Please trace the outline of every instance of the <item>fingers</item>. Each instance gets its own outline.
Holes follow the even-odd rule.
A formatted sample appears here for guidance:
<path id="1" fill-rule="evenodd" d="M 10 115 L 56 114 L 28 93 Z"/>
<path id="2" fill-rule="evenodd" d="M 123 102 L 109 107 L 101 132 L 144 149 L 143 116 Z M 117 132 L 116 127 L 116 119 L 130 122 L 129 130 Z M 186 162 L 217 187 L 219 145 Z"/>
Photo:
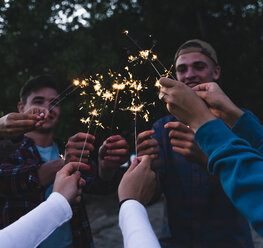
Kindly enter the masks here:
<path id="1" fill-rule="evenodd" d="M 88 141 L 86 142 L 83 141 L 82 143 L 82 141 L 74 142 L 71 140 L 69 140 L 66 146 L 66 148 L 70 148 L 76 150 L 80 150 L 81 152 L 84 146 L 84 150 L 86 150 L 93 151 L 94 149 L 94 148 L 93 144 L 89 143 Z"/>
<path id="2" fill-rule="evenodd" d="M 160 78 L 159 82 L 163 88 L 164 87 L 169 88 L 174 86 L 177 82 L 180 82 L 169 78 L 163 77 L 161 78 Z"/>
<path id="3" fill-rule="evenodd" d="M 187 149 L 189 150 L 193 149 L 194 144 L 195 144 L 193 140 L 192 142 L 189 138 L 189 140 L 185 139 L 186 140 L 181 140 L 176 138 L 172 138 L 170 141 L 170 142 L 173 147 L 177 147 Z"/>
<path id="4" fill-rule="evenodd" d="M 197 91 L 207 91 L 214 90 L 218 91 L 219 89 L 221 92 L 221 88 L 220 88 L 217 83 L 213 82 L 206 82 L 208 83 L 203 83 L 195 86 L 195 87 L 192 88 L 192 90 Z"/>
<path id="5" fill-rule="evenodd" d="M 171 131 L 175 130 L 179 131 L 177 132 L 192 133 L 193 135 L 193 132 L 189 127 L 182 123 L 178 121 L 176 122 L 169 122 L 164 125 L 164 128 L 169 128 L 174 129 Z"/>
<path id="6" fill-rule="evenodd" d="M 124 149 L 107 149 L 106 153 L 106 157 L 107 155 L 118 156 L 127 156 L 128 152 L 128 150 L 123 148 Z"/>
<path id="7" fill-rule="evenodd" d="M 145 131 L 139 134 L 137 138 L 137 148 L 138 154 L 139 156 L 146 155 L 151 155 L 152 157 L 153 158 L 158 157 L 159 153 L 159 145 L 157 140 L 150 137 L 156 132 L 153 130 L 147 130 L 149 131 Z"/>
<path id="8" fill-rule="evenodd" d="M 86 180 L 85 180 L 82 178 L 80 178 L 78 182 L 78 186 L 81 188 L 85 186 L 86 184 Z"/>
<path id="9" fill-rule="evenodd" d="M 73 172 L 77 171 L 78 167 L 79 167 L 80 170 L 90 170 L 90 166 L 84 163 L 74 162 L 70 162 L 64 166 L 59 172 L 59 173 L 67 175 L 71 175 Z M 80 172 L 76 173 L 76 174 L 80 174 L 78 173 Z"/>
<path id="10" fill-rule="evenodd" d="M 115 138 L 114 139 L 112 135 L 111 137 L 110 137 L 106 140 L 106 144 L 105 144 L 108 150 L 109 149 L 116 149 L 121 148 L 128 149 L 129 146 L 126 140 L 120 136 Z"/>
<path id="11" fill-rule="evenodd" d="M 137 144 L 143 143 L 142 142 L 146 139 L 150 139 L 151 137 L 155 132 L 154 130 L 149 130 L 145 131 L 139 134 L 137 138 Z"/>
<path id="12" fill-rule="evenodd" d="M 128 169 L 126 173 L 128 174 L 136 168 L 140 161 L 138 158 L 135 158 L 132 163 Z"/>
<path id="13" fill-rule="evenodd" d="M 208 90 L 211 83 L 201 83 L 203 84 L 199 84 L 193 87 L 192 90 L 197 91 L 207 91 Z"/>
<path id="14" fill-rule="evenodd" d="M 152 155 L 156 154 L 158 155 L 160 151 L 159 145 L 157 140 L 153 139 L 148 139 L 150 140 L 145 140 L 144 142 L 137 146 L 138 155 L 140 156 L 145 155 Z"/>
<path id="15" fill-rule="evenodd" d="M 70 137 L 69 141 L 74 142 L 85 141 L 86 139 L 86 142 L 93 143 L 95 139 L 95 137 L 94 136 L 90 134 L 82 133 L 81 132 L 74 135 L 75 136 Z"/>
<path id="16" fill-rule="evenodd" d="M 71 137 L 66 145 L 66 161 L 77 161 L 82 155 L 82 162 L 87 163 L 88 163 L 88 159 L 91 153 L 94 149 L 94 147 L 92 143 L 94 142 L 94 136 L 89 134 L 81 133 L 79 133 Z M 86 139 L 86 143 L 85 141 Z"/>

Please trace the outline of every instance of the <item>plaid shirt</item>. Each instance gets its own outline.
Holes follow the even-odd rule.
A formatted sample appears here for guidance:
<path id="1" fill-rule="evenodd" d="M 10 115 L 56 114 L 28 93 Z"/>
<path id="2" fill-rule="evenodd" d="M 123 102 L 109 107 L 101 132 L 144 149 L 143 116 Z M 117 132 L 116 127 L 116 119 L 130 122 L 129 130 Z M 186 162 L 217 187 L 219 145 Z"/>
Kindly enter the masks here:
<path id="1" fill-rule="evenodd" d="M 181 155 L 174 152 L 170 143 L 170 139 L 168 135 L 170 130 L 163 127 L 167 122 L 174 121 L 178 121 L 172 116 L 166 116 L 155 123 L 153 127 L 156 135 L 152 136 L 158 140 L 160 147 L 160 163 L 159 176 L 161 189 L 165 196 L 169 229 L 170 233 L 163 239 L 164 243 L 163 247 L 205 247 L 214 248 L 218 247 L 222 248 L 233 247 L 253 247 L 249 225 L 245 219 L 235 208 L 224 192 L 216 178 L 209 176 L 207 172 L 197 164 L 189 162 Z"/>
<path id="2" fill-rule="evenodd" d="M 20 218 L 45 200 L 45 192 L 46 188 L 40 187 L 37 171 L 43 162 L 33 140 L 27 137 L 25 137 L 23 142 L 15 152 L 7 157 L 0 165 L 0 212 L 0 229 L 5 227 Z M 89 223 L 85 208 L 85 204 L 83 201 L 79 204 L 72 206 L 73 216 L 71 220 L 71 226 L 73 238 L 73 243 L 74 247 L 94 247 Z M 88 174 L 82 173 L 82 177 L 86 178 L 86 190 L 96 193 L 107 193 L 116 189 L 118 180 L 115 184 L 106 183 L 98 178 L 97 173 L 97 167 L 93 161 L 90 166 L 94 169 Z M 56 141 L 58 145 L 60 154 L 64 154 L 64 145 L 60 142 Z"/>

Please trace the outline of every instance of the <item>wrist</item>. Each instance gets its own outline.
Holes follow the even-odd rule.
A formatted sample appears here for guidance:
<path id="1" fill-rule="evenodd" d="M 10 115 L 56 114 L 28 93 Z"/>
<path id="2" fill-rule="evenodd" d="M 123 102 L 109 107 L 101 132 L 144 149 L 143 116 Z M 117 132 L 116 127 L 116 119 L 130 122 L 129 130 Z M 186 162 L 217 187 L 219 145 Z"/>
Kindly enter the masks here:
<path id="1" fill-rule="evenodd" d="M 225 118 L 223 120 L 231 129 L 237 121 L 244 113 L 244 111 L 243 111 L 237 107 L 233 107 L 235 108 L 230 109 L 226 114 Z"/>
<path id="2" fill-rule="evenodd" d="M 136 200 L 133 198 L 126 198 L 122 200 L 119 202 L 119 209 L 120 209 L 122 205 L 125 201 L 132 200 Z"/>
<path id="3" fill-rule="evenodd" d="M 208 113 L 204 114 L 206 115 L 201 115 L 201 114 L 197 117 L 199 118 L 194 119 L 190 124 L 191 129 L 196 133 L 197 130 L 204 124 L 209 121 L 216 119 L 216 117 L 212 114 L 210 112 Z"/>

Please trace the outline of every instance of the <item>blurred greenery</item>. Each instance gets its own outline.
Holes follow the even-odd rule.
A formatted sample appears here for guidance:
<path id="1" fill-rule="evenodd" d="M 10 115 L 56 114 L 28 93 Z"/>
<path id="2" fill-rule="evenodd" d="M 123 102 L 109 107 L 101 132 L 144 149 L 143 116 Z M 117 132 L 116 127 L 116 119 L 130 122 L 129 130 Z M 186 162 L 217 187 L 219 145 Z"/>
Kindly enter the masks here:
<path id="1" fill-rule="evenodd" d="M 4 114 L 16 111 L 19 89 L 30 77 L 46 73 L 51 74 L 57 78 L 62 90 L 72 83 L 73 78 L 81 79 L 97 73 L 106 73 L 109 68 L 116 71 L 127 63 L 128 54 L 136 54 L 137 50 L 136 46 L 122 34 L 123 30 L 128 29 L 132 35 L 144 49 L 148 49 L 155 45 L 153 50 L 167 68 L 171 65 L 178 46 L 188 39 L 197 38 L 203 39 L 211 43 L 217 51 L 222 70 L 221 85 L 228 95 L 240 106 L 251 110 L 262 120 L 261 102 L 263 90 L 262 78 L 263 74 L 263 25 L 263 1 L 255 0 L 223 0 L 215 1 L 201 0 L 177 1 L 167 0 L 163 1 L 159 0 L 81 0 L 69 1 L 5 0 L 0 2 L 0 67 L 1 85 L 0 98 L 1 103 L 0 111 Z M 63 102 L 63 111 L 57 134 L 60 137 L 65 139 L 79 131 L 86 131 L 86 127 L 79 121 L 83 114 L 77 109 L 82 99 L 77 91 Z M 149 124 L 139 118 L 138 123 L 138 131 L 150 128 L 153 122 L 167 113 L 163 104 L 156 100 L 156 93 L 152 93 L 145 98 L 149 102 L 157 101 L 155 108 L 151 111 Z M 132 140 L 133 118 L 117 111 L 114 118 L 114 125 L 118 122 L 121 132 Z M 149 64 L 143 67 L 142 80 L 150 76 L 152 81 L 157 76 Z M 102 140 L 114 131 L 98 130 L 98 141 Z M 86 14 L 81 17 L 74 15 L 77 9 L 85 9 Z M 110 123 L 112 117 L 104 120 Z M 68 18 L 67 22 L 63 19 Z"/>

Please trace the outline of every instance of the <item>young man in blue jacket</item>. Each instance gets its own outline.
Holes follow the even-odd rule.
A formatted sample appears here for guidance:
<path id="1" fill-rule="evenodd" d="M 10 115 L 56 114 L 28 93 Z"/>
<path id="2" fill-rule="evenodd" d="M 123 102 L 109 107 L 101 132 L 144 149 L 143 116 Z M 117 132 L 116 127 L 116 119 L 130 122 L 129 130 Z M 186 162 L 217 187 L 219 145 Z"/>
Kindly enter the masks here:
<path id="1" fill-rule="evenodd" d="M 219 178 L 224 190 L 235 206 L 249 221 L 259 234 L 263 236 L 262 200 L 263 188 L 262 178 L 263 172 L 263 128 L 254 116 L 239 109 L 232 102 L 214 82 L 196 86 L 191 90 L 182 83 L 171 79 L 163 78 L 160 81 L 162 86 L 161 91 L 161 97 L 167 104 L 168 110 L 181 121 L 190 127 L 195 133 L 195 138 L 201 148 L 209 157 L 207 168 L 209 172 Z M 204 100 L 203 102 L 200 97 Z"/>
<path id="2" fill-rule="evenodd" d="M 165 235 L 161 240 L 163 247 L 253 247 L 251 235 L 249 226 L 246 220 L 236 209 L 226 195 L 217 179 L 209 174 L 203 168 L 207 166 L 208 157 L 200 148 L 194 139 L 194 134 L 193 130 L 183 123 L 177 120 L 174 116 L 170 115 L 158 120 L 153 126 L 153 130 L 146 131 L 138 135 L 138 155 L 143 155 L 147 154 L 154 158 L 157 167 L 159 166 L 158 174 L 161 188 L 166 200 L 167 219 L 170 233 L 165 233 Z M 206 42 L 199 40 L 190 40 L 181 45 L 175 55 L 175 67 L 177 79 L 190 90 L 194 87 L 209 82 L 218 80 L 220 76 L 220 68 L 216 53 L 212 46 Z"/>

